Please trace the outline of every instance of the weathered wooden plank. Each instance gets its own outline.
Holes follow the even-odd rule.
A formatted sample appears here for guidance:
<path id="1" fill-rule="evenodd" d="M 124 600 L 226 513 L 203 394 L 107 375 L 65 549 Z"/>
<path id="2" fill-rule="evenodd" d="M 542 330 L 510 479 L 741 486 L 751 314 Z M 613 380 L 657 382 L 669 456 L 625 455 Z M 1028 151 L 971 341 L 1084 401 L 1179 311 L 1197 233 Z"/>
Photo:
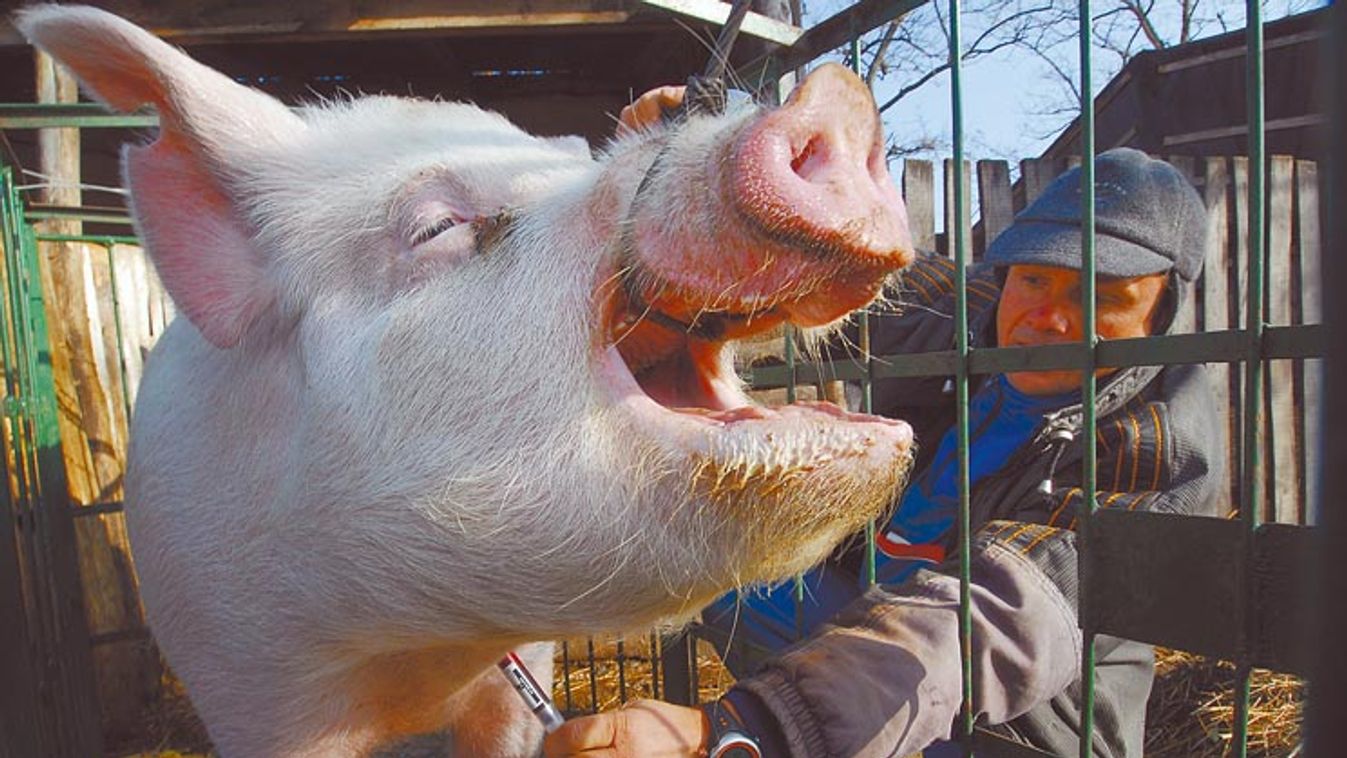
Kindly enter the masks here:
<path id="1" fill-rule="evenodd" d="M 1299 269 L 1300 323 L 1321 323 L 1323 311 L 1322 300 L 1320 205 L 1317 165 L 1309 161 L 1296 161 L 1297 254 Z M 1317 515 L 1322 507 L 1320 488 L 1323 435 L 1321 414 L 1323 367 L 1322 360 L 1307 360 L 1300 367 L 1302 372 L 1301 389 L 1298 401 L 1303 423 L 1302 470 L 1305 474 L 1305 521 L 1311 525 L 1319 522 Z"/>
<path id="2" fill-rule="evenodd" d="M 1232 159 L 1234 220 L 1235 224 L 1231 246 L 1234 271 L 1231 296 L 1234 301 L 1234 325 L 1247 326 L 1249 266 L 1249 163 L 1247 157 L 1237 156 Z M 1245 414 L 1248 408 L 1245 398 L 1245 368 L 1243 364 L 1233 364 L 1235 393 L 1232 399 L 1232 410 L 1237 422 L 1238 458 L 1234 471 L 1241 471 L 1245 455 L 1244 446 L 1256 442 L 1244 440 L 1243 435 Z M 1263 498 L 1260 519 L 1267 520 L 1269 516 L 1266 498 Z M 1238 502 L 1243 503 L 1243 481 L 1240 477 L 1238 492 L 1242 498 Z M 1259 437 L 1264 436 L 1264 429 L 1259 426 Z M 1266 475 L 1266 464 L 1262 472 Z"/>
<path id="3" fill-rule="evenodd" d="M 944 188 L 944 226 L 947 239 L 947 253 L 950 258 L 955 258 L 955 235 L 956 223 L 962 228 L 969 262 L 974 259 L 972 241 L 971 211 L 973 200 L 971 189 L 971 163 L 965 159 L 959 173 L 964 200 L 961 219 L 955 220 L 955 171 L 952 159 L 944 159 L 943 164 Z"/>
<path id="4" fill-rule="evenodd" d="M 731 5 L 713 0 L 639 0 L 644 5 L 659 8 L 700 21 L 705 21 L 720 25 L 725 23 L 730 13 Z M 791 24 L 751 11 L 744 16 L 739 32 L 782 45 L 792 45 L 800 38 L 804 30 Z"/>
<path id="5" fill-rule="evenodd" d="M 902 180 L 904 199 L 907 209 L 909 225 L 915 247 L 922 251 L 936 251 L 935 235 L 934 180 L 933 163 L 926 160 L 908 159 L 904 161 Z"/>
<path id="6" fill-rule="evenodd" d="M 139 248 L 131 246 L 116 246 L 113 254 L 114 270 L 118 291 L 118 306 L 122 327 L 122 341 L 120 353 L 125 379 L 127 402 L 134 404 L 144 363 L 144 356 L 154 341 L 153 318 L 157 309 L 151 285 L 148 263 Z"/>
<path id="7" fill-rule="evenodd" d="M 117 334 L 117 317 L 111 297 L 111 269 L 106 248 L 94 245 L 44 244 L 49 328 L 53 343 L 52 358 L 60 402 L 61 444 L 70 496 L 81 505 L 119 496 L 124 467 L 128 414 L 123 394 Z M 81 645 L 87 646 L 87 634 L 141 624 L 123 516 L 113 515 L 79 520 L 70 526 L 71 545 L 58 547 L 77 560 L 80 598 L 88 628 L 81 631 Z M 142 646 L 118 645 L 92 651 L 92 669 L 80 675 L 95 677 L 98 711 L 86 717 L 114 732 L 127 732 L 138 727 L 144 706 L 158 680 L 156 663 Z M 79 144 L 77 131 L 56 130 L 42 146 L 43 171 L 60 186 L 49 191 L 47 202 L 79 207 Z M 39 60 L 39 88 L 48 99 L 73 102 L 76 96 L 75 82 L 65 72 Z M 55 230 L 44 224 L 43 231 L 79 232 L 78 222 L 65 221 Z M 73 714 L 75 701 L 61 707 L 76 724 L 83 717 Z"/>
<path id="8" fill-rule="evenodd" d="M 1232 259 L 1230 246 L 1231 208 L 1230 200 L 1231 192 L 1230 171 L 1227 158 L 1207 158 L 1204 163 L 1203 199 L 1207 209 L 1207 247 L 1204 258 L 1204 268 L 1198 284 L 1201 294 L 1201 307 L 1199 311 L 1199 329 L 1204 332 L 1214 332 L 1228 329 L 1239 322 L 1232 319 L 1231 289 Z M 1238 462 L 1237 457 L 1239 430 L 1237 409 L 1232 408 L 1232 398 L 1238 398 L 1238 371 L 1232 372 L 1230 363 L 1209 364 L 1217 414 L 1224 422 L 1221 431 L 1221 448 L 1226 466 L 1228 502 L 1238 503 Z"/>
<path id="9" fill-rule="evenodd" d="M 87 582 L 86 559 L 67 508 L 73 489 L 95 480 L 100 452 L 89 441 L 105 437 L 86 437 L 80 428 L 101 429 L 84 416 L 87 409 L 98 407 L 98 390 L 89 361 L 93 336 L 88 325 L 82 262 L 78 245 L 46 245 L 41 277 L 48 309 L 44 336 L 51 344 L 52 391 L 57 395 L 59 440 L 38 441 L 37 453 L 43 494 L 35 522 L 35 550 L 44 569 L 35 594 L 45 595 L 40 611 L 49 624 L 43 631 L 47 656 L 38 672 L 48 751 L 66 754 L 89 754 L 98 750 L 101 678 L 96 678 L 88 644 L 88 604 L 100 595 Z M 80 146 L 78 129 L 43 129 L 38 134 L 40 171 L 51 184 L 39 191 L 39 200 L 50 204 L 80 206 Z M 75 102 L 78 98 L 76 81 L 48 55 L 38 52 L 35 57 L 35 88 L 39 102 Z M 77 235 L 82 229 L 78 221 L 45 221 L 42 230 Z M 79 480 L 66 472 L 86 465 Z"/>
<path id="10" fill-rule="evenodd" d="M 1270 506 L 1276 522 L 1294 524 L 1302 523 L 1303 508 L 1299 500 L 1300 484 L 1297 450 L 1293 361 L 1275 360 L 1267 362 L 1266 397 L 1268 412 L 1268 455 L 1266 469 L 1268 474 Z M 1289 325 L 1292 321 L 1292 236 L 1294 221 L 1294 158 L 1281 155 L 1270 158 L 1268 181 L 1266 322 L 1273 325 Z"/>
<path id="11" fill-rule="evenodd" d="M 975 245 L 976 257 L 981 257 L 986 249 L 1013 220 L 1014 213 L 1008 163 L 1003 160 L 983 160 L 977 162 L 978 191 L 982 232 L 980 245 Z"/>
<path id="12" fill-rule="evenodd" d="M 1024 202 L 1026 207 L 1034 201 L 1059 173 L 1056 162 L 1050 159 L 1027 159 L 1020 162 L 1022 183 L 1024 190 Z"/>
<path id="13" fill-rule="evenodd" d="M 264 40 L 278 42 L 323 39 L 358 39 L 368 34 L 417 33 L 463 34 L 488 30 L 525 30 L 551 27 L 604 26 L 643 29 L 672 24 L 655 9 L 643 9 L 644 3 L 603 0 L 457 0 L 449 4 L 427 0 L 383 0 L 313 6 L 301 3 L 248 2 L 244 11 L 239 3 L 220 0 L 181 0 L 171 3 L 121 3 L 114 7 L 134 21 L 179 44 L 227 38 L 232 41 Z M 0 21 L 0 46 L 22 44 L 23 40 L 7 19 Z M 756 21 L 750 34 L 763 32 Z"/>
<path id="14" fill-rule="evenodd" d="M 1196 330 L 1197 318 L 1197 298 L 1190 291 L 1181 299 L 1179 305 L 1179 310 L 1175 317 L 1175 322 L 1172 332 L 1177 333 L 1191 333 Z M 1190 156 L 1170 156 L 1165 159 L 1183 174 L 1195 187 L 1199 187 L 1204 183 L 1205 177 L 1197 173 L 1196 160 Z"/>

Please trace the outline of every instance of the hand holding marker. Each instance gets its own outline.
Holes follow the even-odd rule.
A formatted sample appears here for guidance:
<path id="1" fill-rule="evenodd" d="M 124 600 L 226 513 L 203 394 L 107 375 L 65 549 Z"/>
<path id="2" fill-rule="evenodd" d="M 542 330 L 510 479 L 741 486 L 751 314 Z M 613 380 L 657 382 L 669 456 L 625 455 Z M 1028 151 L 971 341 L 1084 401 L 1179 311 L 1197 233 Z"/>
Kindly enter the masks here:
<path id="1" fill-rule="evenodd" d="M 514 652 L 510 652 L 498 662 L 498 666 L 528 707 L 543 725 L 546 733 L 552 733 L 564 723 L 565 719 L 519 658 Z"/>

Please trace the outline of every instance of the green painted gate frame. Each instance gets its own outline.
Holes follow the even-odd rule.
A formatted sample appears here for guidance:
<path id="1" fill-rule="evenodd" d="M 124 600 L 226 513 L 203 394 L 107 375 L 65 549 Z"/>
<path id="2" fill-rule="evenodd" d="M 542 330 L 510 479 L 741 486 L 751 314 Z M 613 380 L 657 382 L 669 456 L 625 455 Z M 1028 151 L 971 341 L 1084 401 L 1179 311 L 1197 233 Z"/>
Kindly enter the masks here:
<path id="1" fill-rule="evenodd" d="M 26 222 L 10 168 L 0 168 L 0 220 L 3 236 L 5 285 L 2 335 L 5 376 L 4 415 L 6 424 L 4 465 L 7 481 L 0 496 L 0 513 L 6 524 L 0 532 L 0 561 L 17 571 L 15 587 L 21 588 L 13 623 L 0 630 L 15 637 L 0 644 L 26 654 L 27 662 L 15 662 L 20 682 L 27 678 L 29 687 L 6 686 L 4 696 L 14 701 L 14 709 L 0 709 L 4 737 L 13 737 L 20 746 L 32 741 L 33 755 L 97 755 L 102 746 L 90 643 L 79 572 L 76 540 L 58 424 L 56 394 L 35 233 Z"/>

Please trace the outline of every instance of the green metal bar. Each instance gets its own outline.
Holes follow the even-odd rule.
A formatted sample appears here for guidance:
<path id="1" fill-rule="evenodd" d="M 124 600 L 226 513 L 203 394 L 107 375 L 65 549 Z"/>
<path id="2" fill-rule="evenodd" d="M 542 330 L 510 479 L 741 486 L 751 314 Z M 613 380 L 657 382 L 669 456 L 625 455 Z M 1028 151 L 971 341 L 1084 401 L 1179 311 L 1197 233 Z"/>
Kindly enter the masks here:
<path id="1" fill-rule="evenodd" d="M 1079 36 L 1081 133 L 1081 183 L 1082 269 L 1080 274 L 1082 306 L 1082 340 L 1085 351 L 1085 365 L 1082 372 L 1083 446 L 1084 455 L 1082 481 L 1083 503 L 1078 530 L 1078 565 L 1079 587 L 1089 587 L 1086 557 L 1090 549 L 1091 528 L 1096 507 L 1097 451 L 1096 447 L 1097 407 L 1094 347 L 1097 343 L 1095 232 L 1095 132 L 1092 73 L 1091 26 L 1093 20 L 1090 0 L 1079 0 Z M 1085 606 L 1097 600 L 1083 592 L 1078 602 L 1078 616 L 1082 621 L 1082 649 L 1081 656 L 1082 690 L 1079 754 L 1082 758 L 1091 758 L 1093 751 L 1095 684 L 1095 630 Z"/>
<path id="2" fill-rule="evenodd" d="M 870 317 L 868 311 L 863 311 L 859 318 L 859 347 L 866 370 L 861 379 L 861 411 L 868 414 L 873 413 L 872 387 L 873 383 L 873 365 L 870 354 Z M 873 585 L 876 581 L 876 545 L 875 540 L 877 525 L 876 520 L 871 520 L 865 525 L 863 563 L 866 585 Z M 861 55 L 860 34 L 852 38 L 850 47 L 852 70 L 859 76 L 861 72 Z"/>
<path id="3" fill-rule="evenodd" d="M 1264 232 L 1266 213 L 1264 198 L 1266 175 L 1264 134 L 1265 120 L 1262 11 L 1261 0 L 1248 0 L 1246 7 L 1246 94 L 1249 130 L 1248 242 L 1249 264 L 1246 308 L 1247 354 L 1245 358 L 1245 407 L 1243 437 L 1244 465 L 1241 485 L 1243 498 L 1241 513 L 1248 540 L 1243 569 L 1244 590 L 1245 639 L 1256 640 L 1257 624 L 1253 606 L 1252 546 L 1254 534 L 1260 524 L 1261 492 L 1259 447 L 1262 426 L 1263 370 L 1262 356 L 1264 268 Z M 1252 667 L 1250 645 L 1246 645 L 1237 664 L 1232 749 L 1236 758 L 1245 758 L 1247 753 L 1250 686 Z"/>
<path id="4" fill-rule="evenodd" d="M 955 371 L 957 455 L 956 485 L 959 495 L 958 511 L 960 596 L 959 627 L 962 697 L 957 734 L 965 756 L 973 755 L 974 712 L 973 693 L 971 603 L 971 541 L 969 434 L 968 404 L 969 400 L 969 358 L 967 280 L 967 243 L 962 222 L 967 202 L 961 177 L 964 155 L 962 72 L 961 7 L 960 0 L 949 0 L 949 56 L 951 83 L 953 168 L 956 178 L 953 182 L 953 228 L 945 231 L 954 251 L 956 276 L 955 285 L 955 326 L 959 359 Z"/>
<path id="5" fill-rule="evenodd" d="M 30 409 L 27 402 L 22 336 L 22 322 L 19 318 L 20 286 L 21 269 L 19 248 L 21 244 L 19 213 L 20 204 L 10 168 L 0 169 L 0 215 L 3 225 L 4 264 L 6 273 L 5 292 L 5 330 L 2 341 L 5 364 L 5 414 L 10 420 L 16 467 L 17 494 L 16 509 L 22 515 L 29 514 L 33 503 L 28 455 L 31 449 L 25 433 L 29 426 Z"/>
<path id="6" fill-rule="evenodd" d="M 796 349 L 796 337 L 794 327 L 788 324 L 785 328 L 784 335 L 784 345 L 785 361 L 787 370 L 786 399 L 787 404 L 794 404 L 797 399 L 797 382 L 795 371 L 797 358 Z M 805 592 L 803 574 L 797 574 L 794 579 L 793 593 L 794 605 L 794 620 L 797 639 L 804 637 L 804 613 L 803 608 Z"/>
<path id="7" fill-rule="evenodd" d="M 53 104 L 5 103 L 0 105 L 0 129 L 83 128 L 141 128 L 158 126 L 159 120 L 157 114 L 141 112 L 130 114 L 111 113 L 102 105 L 89 103 Z"/>
<path id="8" fill-rule="evenodd" d="M 72 208 L 64 210 L 46 209 L 42 210 L 30 209 L 25 213 L 25 218 L 30 221 L 53 220 L 75 220 L 93 223 L 130 225 L 134 222 L 130 217 L 122 214 L 103 211 L 84 210 Z"/>
<path id="9" fill-rule="evenodd" d="M 1114 368 L 1142 365 L 1157 366 L 1239 362 L 1247 355 L 1249 335 L 1245 329 L 1234 329 L 1202 333 L 1100 341 L 1095 348 L 1095 368 Z M 955 349 L 898 356 L 871 356 L 868 367 L 851 361 L 797 364 L 794 371 L 799 382 L 810 382 L 827 380 L 862 381 L 868 376 L 874 379 L 951 375 L 955 373 L 959 358 Z M 976 349 L 969 357 L 970 373 L 974 375 L 1034 370 L 1071 370 L 1085 368 L 1088 353 L 1079 342 L 1056 345 Z M 1261 341 L 1260 354 L 1267 360 L 1323 358 L 1328 350 L 1326 326 L 1319 324 L 1264 327 Z M 780 366 L 757 367 L 744 377 L 754 389 L 785 387 L 788 373 Z"/>
<path id="10" fill-rule="evenodd" d="M 38 570 L 48 584 L 43 590 L 51 595 L 43 615 L 50 623 L 48 640 L 57 662 L 51 678 L 52 685 L 59 688 L 61 707 L 55 714 L 60 723 L 59 734 L 67 744 L 63 751 L 70 754 L 95 754 L 101 741 L 97 720 L 98 706 L 76 545 L 67 478 L 60 437 L 54 374 L 40 272 L 41 266 L 33 228 L 20 220 L 20 306 L 20 332 L 25 345 L 29 406 L 31 413 L 31 454 L 37 487 L 32 511 L 37 554 L 44 560 Z"/>
<path id="11" fill-rule="evenodd" d="M 140 246 L 143 244 L 139 238 L 134 236 L 114 235 L 110 236 L 106 235 L 98 236 L 90 235 L 52 234 L 35 234 L 35 240 L 39 242 L 58 242 L 100 244 L 110 243 L 116 245 Z"/>

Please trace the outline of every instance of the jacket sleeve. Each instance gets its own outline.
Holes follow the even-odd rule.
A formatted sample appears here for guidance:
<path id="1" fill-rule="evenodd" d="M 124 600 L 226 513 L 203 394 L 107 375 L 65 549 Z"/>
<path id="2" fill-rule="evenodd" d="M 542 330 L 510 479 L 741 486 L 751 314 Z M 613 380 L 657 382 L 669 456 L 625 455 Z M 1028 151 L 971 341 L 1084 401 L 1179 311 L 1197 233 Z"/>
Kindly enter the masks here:
<path id="1" fill-rule="evenodd" d="M 756 697 L 777 721 L 792 756 L 904 756 L 950 735 L 962 698 L 958 630 L 959 582 L 951 565 L 923 572 L 901 585 L 874 587 L 813 636 L 736 686 Z M 1065 506 L 1048 508 L 1042 499 L 1026 499 L 1022 508 L 1010 508 L 1011 518 L 988 522 L 975 534 L 971 556 L 971 590 L 973 692 L 975 713 L 989 723 L 1004 723 L 1060 694 L 1078 680 L 1082 641 L 1077 624 L 1077 551 L 1069 495 Z M 1223 479 L 1219 459 L 1210 448 L 1216 436 L 1202 426 L 1210 423 L 1204 373 L 1196 366 L 1166 378 L 1172 383 L 1161 392 L 1186 410 L 1177 421 L 1164 413 L 1153 418 L 1169 449 L 1157 452 L 1154 489 L 1138 489 L 1133 482 L 1146 472 L 1139 461 L 1123 472 L 1131 493 L 1100 492 L 1100 504 L 1193 515 L 1212 515 L 1216 484 Z M 1144 455 L 1150 449 L 1139 445 L 1130 448 Z"/>
<path id="2" fill-rule="evenodd" d="M 792 757 L 907 755 L 949 736 L 961 702 L 961 673 L 958 632 L 959 581 L 940 572 L 924 571 L 898 588 L 875 587 L 806 641 L 736 686 L 757 697 L 777 722 Z M 971 595 L 975 708 L 993 723 L 1010 720 L 1065 688 L 1078 677 L 1080 638 L 1073 607 L 1015 547 L 986 533 L 979 536 L 973 559 Z"/>

